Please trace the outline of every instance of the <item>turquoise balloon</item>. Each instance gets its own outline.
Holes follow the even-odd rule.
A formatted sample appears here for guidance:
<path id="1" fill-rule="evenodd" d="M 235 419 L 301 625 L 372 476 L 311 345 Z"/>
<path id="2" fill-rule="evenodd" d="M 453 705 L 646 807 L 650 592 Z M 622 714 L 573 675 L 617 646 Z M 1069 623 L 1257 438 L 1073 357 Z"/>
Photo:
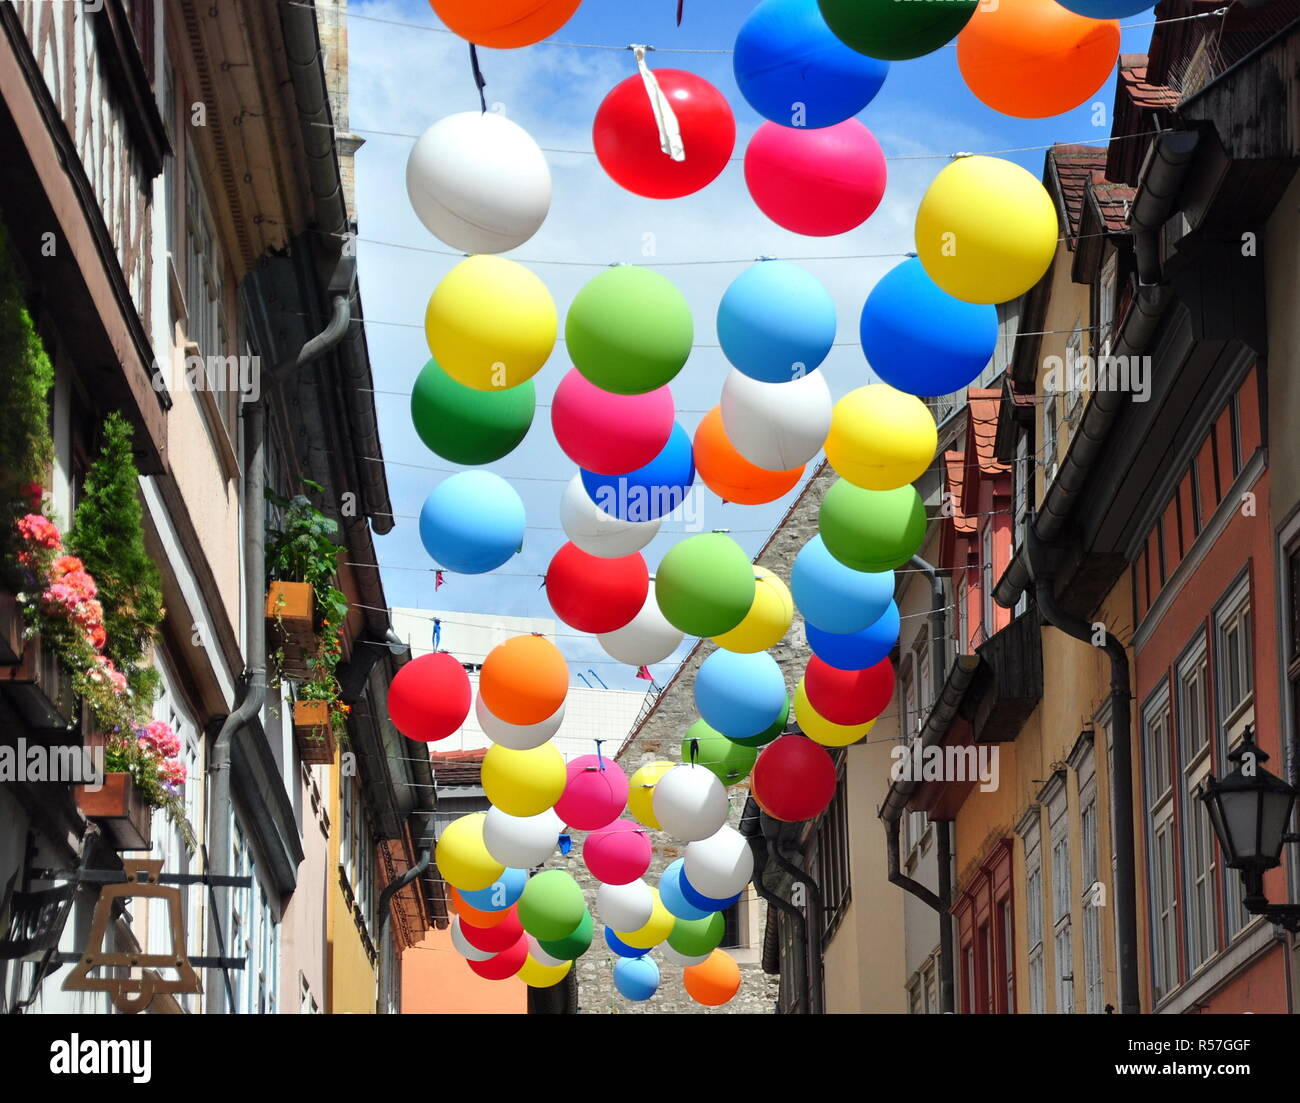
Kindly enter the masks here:
<path id="1" fill-rule="evenodd" d="M 637 1002 L 642 1002 L 651 998 L 657 990 L 660 982 L 660 972 L 657 963 L 647 955 L 633 958 L 624 957 L 614 964 L 614 983 L 617 990 L 624 998 Z"/>
<path id="2" fill-rule="evenodd" d="M 711 728 L 730 738 L 745 739 L 762 733 L 773 724 L 788 701 L 784 676 L 775 659 L 768 653 L 741 654 L 718 649 L 703 662 L 696 676 L 695 697 L 700 715 Z"/>
<path id="3" fill-rule="evenodd" d="M 452 475 L 437 486 L 424 502 L 419 521 L 419 533 L 425 549 L 439 566 L 458 573 L 483 574 L 502 566 L 520 550 L 524 539 L 526 516 L 522 500 L 508 482 L 491 472 L 471 471 Z"/>
<path id="4" fill-rule="evenodd" d="M 496 882 L 484 889 L 471 891 L 461 891 L 462 898 L 472 907 L 480 911 L 491 912 L 501 911 L 509 908 L 518 901 L 528 882 L 528 870 L 507 868 Z"/>
<path id="5" fill-rule="evenodd" d="M 821 536 L 813 536 L 797 555 L 792 569 L 790 590 L 797 607 L 807 623 L 825 632 L 840 634 L 856 633 L 872 625 L 884 615 L 893 599 L 895 588 L 895 577 L 892 571 L 866 572 L 846 566 L 831 554 Z"/>
<path id="6" fill-rule="evenodd" d="M 823 362 L 833 346 L 838 327 L 834 300 L 822 284 L 807 271 L 787 262 L 765 260 L 746 270 L 732 283 L 721 300 L 717 320 L 719 340 L 726 358 L 742 373 L 764 383 L 787 383 L 807 375 Z"/>
<path id="7" fill-rule="evenodd" d="M 666 909 L 676 918 L 688 920 L 702 919 L 711 914 L 710 910 L 696 907 L 685 896 L 682 886 L 684 859 L 680 858 L 670 864 L 661 875 L 658 887 L 661 901 Z"/>

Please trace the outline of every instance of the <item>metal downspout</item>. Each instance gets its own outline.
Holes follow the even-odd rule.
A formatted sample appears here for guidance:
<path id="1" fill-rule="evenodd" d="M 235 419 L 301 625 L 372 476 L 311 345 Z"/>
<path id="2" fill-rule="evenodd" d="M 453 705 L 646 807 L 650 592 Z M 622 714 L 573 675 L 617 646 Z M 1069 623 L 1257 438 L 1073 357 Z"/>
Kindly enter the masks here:
<path id="1" fill-rule="evenodd" d="M 783 853 L 782 843 L 787 824 L 772 819 L 764 814 L 760 820 L 763 834 L 771 843 L 769 855 L 778 867 L 806 889 L 812 909 L 805 906 L 804 939 L 805 951 L 805 968 L 807 979 L 806 997 L 809 1014 L 823 1014 L 823 999 L 824 973 L 820 932 L 823 897 L 819 885 L 810 878 L 806 870 L 799 868 Z M 810 910 L 818 919 L 817 923 L 808 922 L 807 915 Z"/>
<path id="2" fill-rule="evenodd" d="M 769 862 L 770 852 L 766 838 L 762 832 L 760 822 L 761 812 L 751 795 L 746 801 L 739 824 L 739 831 L 747 840 L 754 857 L 754 874 L 752 882 L 757 893 L 768 904 L 789 917 L 796 926 L 800 945 L 807 947 L 807 925 L 803 913 L 790 902 L 780 897 L 765 885 L 763 878 Z M 800 1003 L 803 1013 L 809 1013 L 806 993 Z"/>

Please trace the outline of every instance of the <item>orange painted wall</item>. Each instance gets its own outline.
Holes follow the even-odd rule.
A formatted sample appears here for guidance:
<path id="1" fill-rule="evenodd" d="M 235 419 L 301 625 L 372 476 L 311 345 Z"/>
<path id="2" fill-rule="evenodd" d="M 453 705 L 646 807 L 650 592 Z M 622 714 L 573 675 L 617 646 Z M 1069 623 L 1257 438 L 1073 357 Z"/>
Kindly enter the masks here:
<path id="1" fill-rule="evenodd" d="M 431 930 L 421 942 L 405 951 L 402 960 L 402 1014 L 527 1014 L 527 988 L 521 980 L 490 981 L 478 977 L 452 945 L 450 929 L 441 931 Z"/>
<path id="2" fill-rule="evenodd" d="M 1213 1014 L 1287 1014 L 1286 968 L 1282 946 L 1276 944 L 1250 966 L 1206 1000 L 1202 1013 Z"/>

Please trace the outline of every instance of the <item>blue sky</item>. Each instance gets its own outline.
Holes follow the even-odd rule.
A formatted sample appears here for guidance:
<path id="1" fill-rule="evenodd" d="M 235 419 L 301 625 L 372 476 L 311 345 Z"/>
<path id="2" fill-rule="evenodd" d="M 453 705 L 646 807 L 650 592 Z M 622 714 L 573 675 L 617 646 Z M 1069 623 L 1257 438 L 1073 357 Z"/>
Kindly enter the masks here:
<path id="1" fill-rule="evenodd" d="M 1047 120 L 1009 119 L 984 106 L 964 87 L 952 44 L 927 57 L 893 64 L 881 93 L 860 116 L 891 159 L 887 192 L 879 210 L 859 229 L 835 238 L 805 238 L 781 230 L 754 207 L 736 161 L 711 186 L 693 196 L 668 202 L 643 199 L 617 188 L 590 154 L 548 153 L 556 193 L 547 223 L 533 240 L 511 254 L 545 279 L 562 316 L 579 288 L 611 262 L 647 263 L 641 242 L 652 233 L 659 262 L 744 260 L 734 263 L 659 268 L 682 289 L 694 312 L 698 347 L 672 387 L 683 427 L 690 433 L 718 400 L 729 366 L 716 346 L 715 307 L 731 281 L 759 256 L 826 259 L 799 261 L 825 283 L 837 302 L 840 343 L 822 367 L 836 398 L 872 380 L 856 339 L 860 307 L 877 280 L 903 258 L 831 259 L 911 251 L 914 213 L 927 184 L 954 151 L 985 152 L 1057 142 L 1102 141 L 1109 135 L 1113 76 L 1092 99 L 1108 105 L 1099 126 L 1090 104 Z M 425 305 L 437 282 L 460 259 L 426 230 L 409 208 L 403 175 L 412 139 L 375 133 L 418 134 L 442 116 L 479 107 L 465 42 L 443 31 L 426 0 L 355 0 L 350 6 L 351 126 L 367 140 L 356 159 L 361 279 L 376 390 L 381 432 L 397 528 L 377 543 L 388 601 L 395 606 L 550 617 L 540 575 L 565 538 L 559 524 L 559 496 L 575 470 L 551 435 L 549 408 L 540 407 L 525 443 L 490 469 L 511 480 L 525 502 L 530 525 L 523 551 L 497 573 L 478 577 L 453 575 L 435 596 L 432 563 L 420 544 L 415 518 L 428 492 L 457 468 L 426 450 L 410 424 L 408 393 L 428 355 L 422 328 Z M 489 104 L 498 103 L 546 149 L 591 150 L 591 119 L 607 91 L 636 71 L 630 52 L 541 45 L 518 51 L 479 50 Z M 729 50 L 755 0 L 687 0 L 683 27 L 675 27 L 675 0 L 587 0 L 557 38 L 564 42 L 655 45 L 651 67 L 689 69 L 721 89 L 737 115 L 737 158 L 761 121 L 742 99 L 727 54 L 671 54 L 668 49 Z M 702 487 L 704 529 L 727 528 L 748 552 L 756 554 L 794 496 L 762 508 L 725 505 Z M 595 640 L 561 628 L 560 642 L 577 670 L 594 668 L 612 688 L 645 687 L 604 655 Z M 569 365 L 562 342 L 536 381 L 539 403 L 547 403 Z M 1150 36 L 1151 11 L 1124 21 L 1123 52 L 1143 52 Z M 683 530 L 670 522 L 645 553 L 652 572 Z M 1003 155 L 1041 176 L 1044 152 L 1035 150 Z M 455 623 L 448 618 L 442 645 L 455 652 Z M 675 664 L 670 660 L 654 670 L 662 684 Z"/>

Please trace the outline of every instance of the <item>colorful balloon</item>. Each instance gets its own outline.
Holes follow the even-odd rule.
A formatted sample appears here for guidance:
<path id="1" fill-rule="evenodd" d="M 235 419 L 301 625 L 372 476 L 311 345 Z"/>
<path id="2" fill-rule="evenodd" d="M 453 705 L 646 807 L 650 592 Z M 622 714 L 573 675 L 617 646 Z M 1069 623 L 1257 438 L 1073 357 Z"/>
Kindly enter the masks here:
<path id="1" fill-rule="evenodd" d="M 530 953 L 516 976 L 531 988 L 547 988 L 555 986 L 565 979 L 572 968 L 572 962 L 564 961 L 556 965 L 548 965 L 537 960 L 532 952 L 530 942 Z"/>
<path id="2" fill-rule="evenodd" d="M 660 973 L 658 965 L 648 955 L 634 958 L 621 958 L 614 964 L 613 979 L 616 990 L 625 998 L 635 1002 L 644 1002 L 654 996 L 660 984 Z"/>
<path id="3" fill-rule="evenodd" d="M 661 147 L 660 130 L 643 77 L 637 74 L 621 82 L 607 95 L 597 111 L 593 126 L 594 149 L 601 165 L 614 182 L 637 195 L 657 199 L 678 198 L 695 193 L 710 184 L 725 169 L 735 147 L 736 131 L 734 116 L 722 92 L 700 76 L 677 69 L 657 69 L 654 73 L 664 98 L 677 118 L 685 159 L 675 160 Z"/>
<path id="4" fill-rule="evenodd" d="M 746 778 L 751 770 L 757 757 L 758 750 L 732 741 L 710 727 L 702 720 L 698 720 L 690 727 L 683 738 L 680 753 L 682 762 L 702 765 L 712 773 L 726 786 L 734 785 Z"/>
<path id="5" fill-rule="evenodd" d="M 695 920 L 676 919 L 672 933 L 666 938 L 669 945 L 678 952 L 692 956 L 710 953 L 719 946 L 725 934 L 725 917 L 719 912 L 715 912 L 704 918 Z"/>
<path id="6" fill-rule="evenodd" d="M 499 254 L 523 245 L 540 229 L 549 211 L 552 195 L 552 180 L 545 156 L 530 134 L 502 113 L 470 111 L 447 116 L 430 126 L 413 146 L 406 167 L 406 188 L 414 212 L 434 236 L 466 254 Z"/>
<path id="7" fill-rule="evenodd" d="M 813 707 L 807 697 L 805 680 L 801 679 L 796 691 L 794 702 L 795 717 L 800 730 L 810 739 L 824 747 L 837 748 L 851 745 L 864 739 L 875 726 L 875 718 L 859 724 L 843 725 L 834 723 L 819 714 Z"/>
<path id="8" fill-rule="evenodd" d="M 549 809 L 534 816 L 522 817 L 511 816 L 495 806 L 488 810 L 484 830 L 484 843 L 493 857 L 513 868 L 525 870 L 541 865 L 555 852 L 564 823 L 554 811 Z"/>
<path id="9" fill-rule="evenodd" d="M 487 471 L 467 471 L 448 476 L 427 496 L 419 518 L 419 534 L 425 550 L 442 568 L 464 574 L 483 574 L 501 567 L 521 549 L 526 526 L 526 515 L 522 501 L 511 485 L 498 475 Z"/>
<path id="10" fill-rule="evenodd" d="M 607 926 L 604 930 L 604 938 L 607 948 L 622 960 L 631 960 L 643 957 L 649 953 L 650 947 L 637 948 L 628 945 L 621 940 L 614 930 Z"/>
<path id="11" fill-rule="evenodd" d="M 807 624 L 829 632 L 854 633 L 869 627 L 882 616 L 892 601 L 895 588 L 895 577 L 892 571 L 866 572 L 847 567 L 830 553 L 820 535 L 814 535 L 797 555 L 791 573 L 791 587 L 794 600 Z"/>
<path id="12" fill-rule="evenodd" d="M 489 802 L 506 814 L 522 818 L 536 816 L 553 807 L 563 793 L 567 778 L 564 757 L 552 742 L 527 750 L 513 750 L 496 744 L 486 750 L 481 767 L 482 785 Z"/>
<path id="13" fill-rule="evenodd" d="M 534 44 L 558 31 L 575 13 L 582 0 L 497 0 L 487 5 L 480 0 L 431 0 L 434 11 L 447 27 L 462 38 L 481 46 L 503 49 L 518 48 Z"/>
<path id="14" fill-rule="evenodd" d="M 700 964 L 707 961 L 709 955 L 682 955 L 665 943 L 658 948 L 659 954 L 665 962 L 682 967 Z"/>
<path id="15" fill-rule="evenodd" d="M 689 882 L 698 891 L 713 897 L 726 898 L 742 893 L 753 876 L 753 853 L 746 838 L 731 826 L 725 826 L 707 839 L 691 842 L 686 848 L 683 871 Z M 674 943 L 675 948 L 683 952 L 695 954 L 708 952 L 704 949 L 694 949 Z"/>
<path id="16" fill-rule="evenodd" d="M 475 702 L 475 716 L 480 727 L 492 742 L 514 750 L 526 750 L 540 746 L 552 738 L 559 730 L 563 723 L 565 712 L 563 705 L 544 721 L 530 725 L 511 725 L 496 717 L 487 710 L 480 695 Z"/>
<path id="17" fill-rule="evenodd" d="M 708 637 L 730 631 L 743 621 L 753 604 L 756 590 L 755 570 L 746 553 L 729 536 L 719 533 L 702 533 L 687 538 L 674 545 L 661 562 L 655 578 L 655 598 L 665 619 L 677 629 L 694 636 Z"/>
<path id="18" fill-rule="evenodd" d="M 606 559 L 589 555 L 572 543 L 566 543 L 552 558 L 545 577 L 546 595 L 556 616 L 566 624 L 580 631 L 594 633 L 612 632 L 630 623 L 640 611 L 649 591 L 649 570 L 639 552 L 616 559 Z"/>
<path id="19" fill-rule="evenodd" d="M 751 777 L 751 792 L 761 809 L 773 818 L 785 822 L 798 822 L 816 818 L 827 808 L 834 797 L 837 781 L 835 765 L 826 749 L 802 735 L 786 735 L 775 741 L 761 752 Z"/>
<path id="20" fill-rule="evenodd" d="M 751 140 L 744 158 L 745 179 L 752 198 L 763 213 L 783 228 L 807 236 L 825 237 L 846 233 L 863 224 L 875 212 L 886 190 L 887 171 L 885 157 L 872 133 L 854 118 L 823 129 L 795 129 L 765 121 Z"/>
<path id="21" fill-rule="evenodd" d="M 561 524 L 568 539 L 586 553 L 601 558 L 618 558 L 636 553 L 645 548 L 657 536 L 661 523 L 659 518 L 638 522 L 621 520 L 597 506 L 586 490 L 581 474 L 575 474 L 566 486 L 561 503 Z M 617 480 L 615 480 L 612 498 L 617 498 Z"/>
<path id="22" fill-rule="evenodd" d="M 728 898 L 714 898 L 705 896 L 692 886 L 685 874 L 684 869 L 679 879 L 679 887 L 685 900 L 693 907 L 704 912 L 706 916 L 716 912 L 724 912 L 738 902 L 739 895 Z"/>
<path id="23" fill-rule="evenodd" d="M 786 470 L 810 462 L 822 448 L 831 424 L 833 403 L 825 375 L 818 371 L 787 383 L 762 383 L 738 371 L 732 371 L 725 381 L 720 403 L 724 425 L 728 438 L 739 453 L 752 463 L 771 470 Z"/>
<path id="24" fill-rule="evenodd" d="M 568 872 L 558 869 L 545 870 L 530 879 L 517 905 L 519 917 L 524 929 L 540 941 L 564 939 L 577 928 L 586 912 L 585 898 L 581 888 Z"/>
<path id="25" fill-rule="evenodd" d="M 832 349 L 837 331 L 837 318 L 834 300 L 824 286 L 809 272 L 785 261 L 767 260 L 749 267 L 729 286 L 720 303 L 717 315 L 717 332 L 724 355 L 737 370 L 755 380 L 769 384 L 786 383 L 801 378 L 817 369 Z"/>
<path id="26" fill-rule="evenodd" d="M 901 391 L 922 397 L 945 395 L 962 390 L 977 378 L 993 356 L 998 334 L 998 313 L 992 305 L 968 303 L 947 294 L 931 280 L 919 258 L 909 258 L 887 273 L 876 285 L 865 302 L 860 321 L 860 337 L 864 353 L 873 371 L 886 383 Z"/>
<path id="27" fill-rule="evenodd" d="M 706 918 L 715 908 L 698 908 L 686 899 L 682 883 L 684 859 L 678 858 L 667 866 L 659 879 L 659 893 L 665 907 L 675 918 L 691 920 Z"/>
<path id="28" fill-rule="evenodd" d="M 1123 19 L 1148 10 L 1153 6 L 1152 0 L 1069 0 L 1060 4 L 1067 9 L 1080 15 L 1096 20 Z"/>
<path id="29" fill-rule="evenodd" d="M 477 928 L 462 919 L 460 932 L 463 939 L 478 950 L 490 953 L 500 953 L 512 947 L 524 933 L 514 906 L 506 910 L 502 923 L 486 928 Z"/>
<path id="30" fill-rule="evenodd" d="M 494 926 L 504 921 L 509 914 L 510 910 L 506 909 L 494 912 L 475 909 L 465 901 L 463 894 L 454 886 L 448 884 L 447 888 L 451 906 L 457 915 L 468 925 L 480 928 L 486 928 Z"/>
<path id="31" fill-rule="evenodd" d="M 446 881 L 463 892 L 486 888 L 502 877 L 505 867 L 488 852 L 483 840 L 485 813 L 471 813 L 453 820 L 442 829 L 435 848 L 435 861 L 439 871 Z"/>
<path id="32" fill-rule="evenodd" d="M 683 984 L 690 997 L 701 1005 L 712 1007 L 721 1006 L 729 1002 L 739 990 L 742 978 L 739 967 L 731 956 L 719 949 L 714 949 L 704 963 L 684 968 L 683 973 Z"/>
<path id="33" fill-rule="evenodd" d="M 907 486 L 891 491 L 872 491 L 856 487 L 843 479 L 838 479 L 827 492 L 819 512 L 819 533 L 828 551 L 842 564 L 860 572 L 883 572 L 902 567 L 915 555 L 924 539 L 927 521 L 923 502 L 914 487 Z M 834 626 L 823 624 L 829 630 Z"/>
<path id="34" fill-rule="evenodd" d="M 652 888 L 653 908 L 650 920 L 637 930 L 628 932 L 616 931 L 618 938 L 628 946 L 637 949 L 650 949 L 664 941 L 672 931 L 676 920 L 664 907 L 656 890 Z"/>
<path id="35" fill-rule="evenodd" d="M 895 676 L 892 664 L 887 658 L 861 671 L 843 671 L 825 663 L 814 655 L 810 657 L 804 679 L 805 691 L 809 702 L 818 714 L 835 724 L 846 725 L 862 724 L 879 716 L 889 704 L 895 687 Z"/>
<path id="36" fill-rule="evenodd" d="M 784 638 L 793 621 L 794 606 L 790 591 L 779 577 L 766 568 L 754 564 L 755 584 L 755 595 L 749 611 L 739 625 L 729 632 L 713 637 L 713 642 L 723 649 L 740 653 L 753 653 L 770 649 Z"/>
<path id="37" fill-rule="evenodd" d="M 711 835 L 726 822 L 729 808 L 725 789 L 715 776 L 703 767 L 683 763 L 664 774 L 656 784 L 653 796 L 654 813 L 663 830 L 677 839 L 688 842 Z"/>
<path id="38" fill-rule="evenodd" d="M 871 384 L 850 392 L 836 404 L 825 447 L 827 460 L 839 475 L 855 485 L 877 491 L 893 490 L 918 480 L 933 462 L 939 440 L 934 417 L 921 399 L 883 384 Z"/>
<path id="39" fill-rule="evenodd" d="M 649 666 L 665 660 L 681 645 L 685 634 L 667 622 L 660 610 L 654 591 L 648 593 L 641 610 L 628 624 L 613 632 L 599 634 L 598 639 L 605 652 L 617 661 L 636 667 Z"/>
<path id="40" fill-rule="evenodd" d="M 1016 298 L 1034 286 L 1048 270 L 1057 248 L 1058 220 L 1055 205 L 1039 180 L 1017 164 L 996 158 L 976 155 L 957 158 L 937 174 L 920 202 L 915 227 L 916 251 L 929 276 L 944 292 L 968 303 L 1002 303 Z"/>
<path id="41" fill-rule="evenodd" d="M 667 444 L 674 425 L 673 396 L 667 386 L 636 395 L 613 394 L 594 385 L 575 369 L 566 374 L 556 391 L 551 409 L 552 425 L 556 439 L 566 456 L 581 467 L 594 473 L 609 475 L 623 474 L 649 464 Z"/>
<path id="42" fill-rule="evenodd" d="M 597 911 L 608 929 L 636 930 L 648 923 L 654 910 L 654 896 L 647 884 L 641 880 L 635 880 L 629 883 L 618 885 L 603 883 L 597 888 Z"/>
<path id="43" fill-rule="evenodd" d="M 471 970 L 484 979 L 493 980 L 505 980 L 516 976 L 523 967 L 528 955 L 528 943 L 526 937 L 521 933 L 515 943 L 507 949 L 484 961 L 469 960 L 468 964 Z"/>
<path id="44" fill-rule="evenodd" d="M 727 736 L 730 741 L 741 746 L 760 748 L 770 743 L 783 734 L 788 725 L 792 706 L 791 700 L 788 695 L 779 715 L 767 729 L 755 736 L 742 738 Z"/>
<path id="45" fill-rule="evenodd" d="M 826 23 L 835 35 L 855 50 L 871 57 L 889 60 L 904 60 L 922 56 L 936 50 L 954 38 L 970 20 L 980 0 L 946 0 L 940 3 L 899 3 L 895 0 L 819 0 L 819 6 Z"/>
<path id="46" fill-rule="evenodd" d="M 848 634 L 828 633 L 809 622 L 805 621 L 805 633 L 809 647 L 816 656 L 831 666 L 844 670 L 859 670 L 875 664 L 889 655 L 899 639 L 900 619 L 897 606 L 892 600 L 885 613 L 868 627 L 857 632 Z"/>
<path id="47" fill-rule="evenodd" d="M 559 940 L 538 939 L 538 944 L 547 955 L 559 960 L 575 960 L 589 949 L 594 935 L 594 921 L 589 911 L 584 910 L 583 916 L 574 930 Z"/>
<path id="48" fill-rule="evenodd" d="M 425 321 L 426 339 L 433 358 L 452 379 L 471 388 L 488 391 L 512 388 L 529 380 L 543 367 L 553 350 L 558 333 L 558 317 L 555 304 L 542 280 L 518 263 L 490 255 L 474 255 L 460 262 L 443 278 L 429 300 Z"/>
<path id="49" fill-rule="evenodd" d="M 618 476 L 603 476 L 585 471 L 580 472 L 585 490 L 592 501 L 605 512 L 621 520 L 638 523 L 651 522 L 670 514 L 682 504 L 696 479 L 691 440 L 678 423 L 664 449 L 651 463 L 633 472 Z"/>
<path id="50" fill-rule="evenodd" d="M 775 659 L 769 653 L 741 654 L 719 650 L 705 658 L 697 673 L 695 684 L 695 701 L 701 716 L 711 727 L 729 738 L 747 739 L 769 729 L 788 701 L 784 676 Z"/>
<path id="51" fill-rule="evenodd" d="M 628 777 L 616 762 L 607 756 L 587 755 L 573 759 L 568 765 L 566 786 L 563 794 L 555 806 L 555 813 L 571 827 L 586 831 L 594 831 L 605 827 L 617 819 L 626 806 L 629 787 Z"/>
<path id="52" fill-rule="evenodd" d="M 468 716 L 472 693 L 470 681 L 464 666 L 449 653 L 437 652 L 420 656 L 404 664 L 392 679 L 387 696 L 387 708 L 392 723 L 403 735 L 420 742 L 436 742 L 460 730 Z"/>
<path id="53" fill-rule="evenodd" d="M 500 877 L 485 889 L 464 891 L 460 897 L 473 908 L 483 912 L 495 913 L 508 910 L 517 902 L 528 880 L 528 868 L 512 868 L 508 866 Z M 488 821 L 484 823 L 484 841 L 487 846 Z"/>
<path id="54" fill-rule="evenodd" d="M 529 946 L 529 957 L 541 965 L 553 968 L 565 964 L 565 959 L 556 958 L 546 952 L 541 946 L 540 942 L 532 935 L 526 935 Z"/>
<path id="55" fill-rule="evenodd" d="M 495 646 L 482 663 L 479 681 L 480 698 L 492 715 L 511 724 L 530 725 L 542 723 L 563 706 L 568 689 L 569 671 L 563 655 L 554 644 L 542 636 L 535 634 L 515 637 Z"/>
<path id="56" fill-rule="evenodd" d="M 456 951 L 469 960 L 485 961 L 494 956 L 495 951 L 480 950 L 467 940 L 462 930 L 462 919 L 458 915 L 452 917 L 451 930 L 452 943 Z"/>
<path id="57" fill-rule="evenodd" d="M 632 775 L 629 783 L 628 810 L 637 821 L 647 827 L 657 830 L 663 830 L 654 814 L 653 805 L 654 790 L 659 780 L 678 763 L 666 760 L 657 760 L 643 764 Z"/>
<path id="58" fill-rule="evenodd" d="M 509 389 L 489 392 L 466 387 L 452 379 L 431 359 L 422 370 L 415 383 L 411 401 L 412 421 L 423 443 L 438 456 L 454 463 L 473 466 L 492 463 L 513 451 L 528 433 L 535 411 L 535 388 L 531 381 Z"/>
<path id="59" fill-rule="evenodd" d="M 747 460 L 737 451 L 726 435 L 720 407 L 714 407 L 699 424 L 694 440 L 694 453 L 697 472 L 702 482 L 724 501 L 745 505 L 767 504 L 781 498 L 796 486 L 804 473 L 803 465 L 784 471 L 774 471 L 758 467 Z"/>

